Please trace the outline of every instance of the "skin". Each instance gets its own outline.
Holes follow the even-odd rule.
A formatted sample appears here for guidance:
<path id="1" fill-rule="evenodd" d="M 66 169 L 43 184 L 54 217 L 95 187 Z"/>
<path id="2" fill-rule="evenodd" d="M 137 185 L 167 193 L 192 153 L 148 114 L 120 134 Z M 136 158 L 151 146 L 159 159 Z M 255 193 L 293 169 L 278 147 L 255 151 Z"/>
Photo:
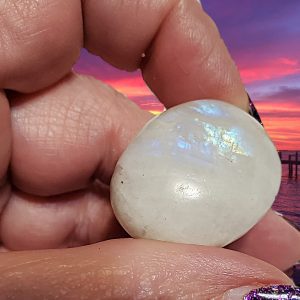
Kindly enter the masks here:
<path id="1" fill-rule="evenodd" d="M 109 184 L 116 162 L 130 141 L 151 117 L 122 95 L 95 79 L 74 74 L 70 71 L 79 54 L 82 45 L 118 68 L 128 70 L 141 69 L 145 81 L 167 108 L 192 99 L 212 98 L 225 100 L 245 110 L 249 104 L 237 70 L 213 22 L 204 12 L 198 2 L 169 0 L 133 1 L 108 0 L 62 1 L 54 0 L 38 1 L 0 1 L 0 86 L 3 90 L 0 95 L 0 213 L 0 238 L 2 245 L 0 257 L 0 283 L 1 299 L 54 299 L 58 297 L 65 299 L 98 299 L 165 298 L 179 297 L 209 299 L 220 296 L 229 289 L 240 286 L 263 285 L 273 283 L 290 283 L 289 279 L 278 269 L 285 270 L 300 258 L 300 234 L 281 218 L 270 211 L 250 232 L 229 247 L 234 250 L 140 240 L 124 239 L 106 240 L 127 236 L 114 218 L 109 201 Z"/>

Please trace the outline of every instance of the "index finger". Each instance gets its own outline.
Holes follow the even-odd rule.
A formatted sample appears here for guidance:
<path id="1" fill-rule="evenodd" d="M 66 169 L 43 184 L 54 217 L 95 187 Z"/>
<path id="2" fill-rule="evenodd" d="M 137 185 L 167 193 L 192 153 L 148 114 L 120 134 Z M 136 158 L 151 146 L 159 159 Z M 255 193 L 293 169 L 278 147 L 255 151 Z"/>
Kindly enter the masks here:
<path id="1" fill-rule="evenodd" d="M 144 79 L 162 102 L 168 107 L 191 100 L 207 98 L 213 98 L 227 101 L 245 110 L 248 108 L 248 99 L 237 69 L 228 52 L 213 21 L 203 10 L 198 1 L 194 0 L 181 1 L 177 0 L 152 1 L 126 1 L 112 0 L 108 1 L 86 0 L 83 6 L 85 31 L 85 46 L 94 53 L 99 55 L 112 64 L 122 69 L 131 70 L 141 67 Z"/>

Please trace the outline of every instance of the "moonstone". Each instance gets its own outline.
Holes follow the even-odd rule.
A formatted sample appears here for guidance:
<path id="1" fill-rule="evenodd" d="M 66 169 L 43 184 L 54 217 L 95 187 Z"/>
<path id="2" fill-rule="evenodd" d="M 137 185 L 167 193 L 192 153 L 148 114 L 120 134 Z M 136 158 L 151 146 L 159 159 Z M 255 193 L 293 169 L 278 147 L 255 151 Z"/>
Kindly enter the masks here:
<path id="1" fill-rule="evenodd" d="M 149 122 L 123 153 L 116 166 L 111 183 L 111 200 L 113 209 L 119 222 L 132 237 L 201 245 L 224 246 L 239 238 L 258 222 L 271 206 L 279 189 L 281 176 L 281 164 L 276 149 L 263 128 L 256 120 L 235 106 L 217 100 L 200 100 L 182 104 L 168 110 Z"/>

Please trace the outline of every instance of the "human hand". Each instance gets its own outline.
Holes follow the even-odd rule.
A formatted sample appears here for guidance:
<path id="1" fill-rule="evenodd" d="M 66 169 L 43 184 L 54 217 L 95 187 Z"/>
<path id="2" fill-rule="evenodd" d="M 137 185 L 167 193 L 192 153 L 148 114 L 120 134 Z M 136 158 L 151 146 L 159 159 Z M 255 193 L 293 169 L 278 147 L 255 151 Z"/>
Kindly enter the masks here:
<path id="1" fill-rule="evenodd" d="M 222 99 L 247 110 L 247 97 L 237 71 L 213 23 L 204 13 L 196 1 L 81 1 L 47 1 L 3 1 L 1 9 L 0 87 L 20 92 L 7 92 L 10 109 L 5 94 L 0 95 L 0 173 L 2 186 L 0 194 L 1 222 L 0 235 L 4 252 L 0 256 L 0 297 L 20 299 L 53 299 L 58 296 L 65 299 L 130 298 L 180 297 L 208 299 L 221 295 L 227 290 L 241 286 L 263 285 L 271 283 L 290 283 L 284 274 L 267 264 L 238 252 L 210 247 L 182 245 L 150 241 L 126 239 L 106 240 L 112 237 L 124 237 L 124 233 L 115 220 L 109 204 L 109 182 L 117 160 L 130 141 L 151 116 L 105 85 L 93 79 L 69 73 L 83 45 L 118 68 L 132 70 L 141 67 L 145 81 L 167 107 L 194 99 L 209 98 Z M 274 213 L 269 212 L 263 220 L 241 239 L 229 247 L 263 259 L 283 270 L 300 258 L 300 234 Z M 10 174 L 6 175 L 9 162 Z M 12 250 L 36 250 L 22 252 Z M 58 250 L 37 250 L 50 248 Z"/>

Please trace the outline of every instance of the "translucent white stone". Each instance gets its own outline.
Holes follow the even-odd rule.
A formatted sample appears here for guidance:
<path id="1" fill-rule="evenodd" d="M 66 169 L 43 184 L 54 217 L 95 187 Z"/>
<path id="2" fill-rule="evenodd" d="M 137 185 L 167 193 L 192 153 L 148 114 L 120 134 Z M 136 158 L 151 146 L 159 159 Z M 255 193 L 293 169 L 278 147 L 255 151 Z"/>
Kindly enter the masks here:
<path id="1" fill-rule="evenodd" d="M 217 100 L 202 100 L 187 103 L 171 108 L 148 123 L 123 154 L 117 164 L 111 183 L 111 196 L 112 206 L 117 218 L 126 231 L 133 237 L 192 244 L 224 246 L 239 238 L 255 225 L 271 206 L 280 186 L 281 172 L 281 164 L 276 150 L 262 126 L 249 115 L 232 105 Z"/>

